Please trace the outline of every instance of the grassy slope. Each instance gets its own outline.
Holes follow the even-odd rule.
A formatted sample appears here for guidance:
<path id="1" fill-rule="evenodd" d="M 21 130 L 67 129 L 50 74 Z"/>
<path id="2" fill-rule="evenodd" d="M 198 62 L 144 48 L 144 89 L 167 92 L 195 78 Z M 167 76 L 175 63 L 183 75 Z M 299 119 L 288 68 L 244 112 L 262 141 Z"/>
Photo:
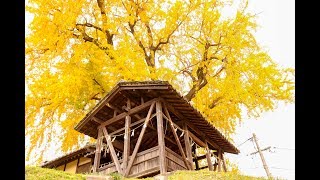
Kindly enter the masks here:
<path id="1" fill-rule="evenodd" d="M 225 173 L 224 172 L 218 173 L 206 170 L 203 170 L 199 171 L 178 171 L 168 177 L 169 180 L 264 180 L 264 178 L 253 177 L 241 175 L 234 173 L 231 172 Z M 77 174 L 73 174 L 61 171 L 51 169 L 47 169 L 38 167 L 26 167 L 25 172 L 26 180 L 52 180 L 50 179 L 59 180 L 86 180 L 85 175 Z M 138 180 L 135 178 L 120 178 L 122 177 L 116 174 L 113 174 L 114 179 L 117 180 Z M 146 178 L 142 180 L 153 180 L 153 178 Z"/>

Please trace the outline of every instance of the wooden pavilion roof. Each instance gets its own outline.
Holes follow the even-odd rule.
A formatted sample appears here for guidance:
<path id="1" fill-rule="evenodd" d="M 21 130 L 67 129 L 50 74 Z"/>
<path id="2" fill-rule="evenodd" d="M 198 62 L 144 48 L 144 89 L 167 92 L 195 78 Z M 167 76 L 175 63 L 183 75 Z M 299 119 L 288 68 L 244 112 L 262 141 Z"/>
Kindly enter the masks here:
<path id="1" fill-rule="evenodd" d="M 70 161 L 91 152 L 95 151 L 96 147 L 95 148 L 95 144 L 88 144 L 83 147 L 79 149 L 75 150 L 61 156 L 54 159 L 50 161 L 45 161 L 41 166 L 41 167 L 46 168 L 52 168 L 60 166 L 60 165 Z"/>
<path id="2" fill-rule="evenodd" d="M 145 103 L 146 102 L 152 99 L 160 97 L 174 108 L 174 112 L 172 116 L 172 120 L 177 123 L 182 118 L 200 130 L 204 134 L 206 138 L 211 140 L 221 148 L 225 152 L 236 154 L 240 152 L 233 144 L 226 139 L 224 135 L 205 119 L 200 112 L 196 109 L 179 93 L 166 81 L 135 81 L 131 82 L 119 82 L 91 111 L 76 125 L 74 129 L 96 139 L 97 137 L 97 128 L 101 122 L 104 122 L 113 117 L 114 109 L 120 109 L 126 106 L 126 102 L 127 98 L 135 101 L 138 105 L 140 101 L 140 97 L 143 97 Z M 124 122 L 117 125 L 119 126 L 113 127 L 118 129 L 124 127 Z M 117 104 L 117 108 L 113 106 Z"/>

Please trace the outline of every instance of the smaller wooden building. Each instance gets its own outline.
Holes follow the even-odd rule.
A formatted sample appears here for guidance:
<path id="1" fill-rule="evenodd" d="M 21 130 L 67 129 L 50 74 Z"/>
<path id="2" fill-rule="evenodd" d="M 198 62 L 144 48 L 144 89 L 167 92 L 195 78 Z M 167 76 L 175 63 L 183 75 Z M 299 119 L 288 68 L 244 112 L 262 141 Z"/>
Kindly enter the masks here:
<path id="1" fill-rule="evenodd" d="M 95 144 L 89 144 L 77 150 L 76 150 L 57 158 L 50 161 L 47 161 L 42 164 L 41 167 L 46 168 L 50 168 L 64 171 L 72 173 L 88 173 L 91 171 L 92 167 L 95 149 L 96 149 Z"/>

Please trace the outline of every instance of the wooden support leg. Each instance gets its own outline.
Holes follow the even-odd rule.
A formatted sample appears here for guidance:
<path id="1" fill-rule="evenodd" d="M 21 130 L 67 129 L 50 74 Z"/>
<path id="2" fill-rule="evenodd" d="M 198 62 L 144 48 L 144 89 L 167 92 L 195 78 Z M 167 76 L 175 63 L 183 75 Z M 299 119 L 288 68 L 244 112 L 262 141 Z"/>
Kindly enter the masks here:
<path id="1" fill-rule="evenodd" d="M 125 118 L 125 129 L 124 140 L 124 144 L 123 159 L 122 168 L 125 169 L 127 168 L 128 158 L 130 155 L 130 133 L 131 127 L 130 129 L 131 122 L 131 118 L 128 114 Z M 131 108 L 131 102 L 129 98 L 127 101 L 127 110 L 130 110 Z"/>
<path id="2" fill-rule="evenodd" d="M 184 123 L 184 138 L 185 146 L 186 150 L 187 158 L 191 166 L 191 170 L 194 170 L 194 167 L 192 153 L 192 149 L 190 143 L 189 136 L 190 138 L 189 133 L 186 123 L 185 125 Z"/>
<path id="3" fill-rule="evenodd" d="M 195 165 L 195 169 L 198 170 L 199 170 L 199 165 L 196 151 L 196 146 L 193 146 L 192 148 L 194 155 L 195 159 L 194 157 Z"/>
<path id="4" fill-rule="evenodd" d="M 167 169 L 166 168 L 166 163 L 165 158 L 166 160 L 165 149 L 165 144 L 164 137 L 163 124 L 162 107 L 161 103 L 162 102 L 158 101 L 156 103 L 157 122 L 158 140 L 159 151 L 160 169 L 160 174 L 162 174 L 166 173 Z"/>
<path id="5" fill-rule="evenodd" d="M 126 177 L 128 176 L 134 161 L 139 148 L 141 144 L 142 139 L 146 130 L 149 120 L 150 122 L 150 117 L 154 107 L 155 103 L 154 101 L 151 105 L 149 110 L 145 121 L 139 136 L 134 149 L 129 162 L 127 166 L 127 170 L 126 168 L 124 175 Z"/>
<path id="6" fill-rule="evenodd" d="M 110 150 L 111 157 L 113 161 L 115 164 L 117 171 L 121 174 L 123 173 L 118 159 L 114 149 L 113 145 L 111 141 L 111 138 L 108 133 L 106 129 L 106 127 L 102 127 L 103 132 L 107 142 L 108 146 Z"/>
<path id="7" fill-rule="evenodd" d="M 214 167 L 213 171 L 216 171 L 217 169 L 217 161 L 215 161 Z"/>
<path id="8" fill-rule="evenodd" d="M 130 116 L 126 116 L 125 121 L 125 126 L 124 143 L 124 148 L 123 159 L 122 168 L 125 169 L 127 168 L 128 158 L 130 155 L 130 130 L 131 118 Z"/>
<path id="9" fill-rule="evenodd" d="M 221 150 L 218 150 L 218 172 L 221 172 Z"/>
<path id="10" fill-rule="evenodd" d="M 98 133 L 96 147 L 95 155 L 94 160 L 93 169 L 93 173 L 97 172 L 97 170 L 100 164 L 101 154 L 101 153 L 102 137 L 101 139 L 102 135 L 102 131 L 99 127 L 98 129 Z"/>
<path id="11" fill-rule="evenodd" d="M 207 162 L 209 170 L 209 171 L 213 171 L 213 167 L 211 159 L 211 155 L 208 145 L 207 141 L 205 139 L 205 143 L 206 147 L 205 145 L 206 153 Z"/>
<path id="12" fill-rule="evenodd" d="M 228 172 L 227 171 L 226 163 L 224 157 L 224 153 L 221 154 L 223 164 L 222 164 L 224 172 Z"/>

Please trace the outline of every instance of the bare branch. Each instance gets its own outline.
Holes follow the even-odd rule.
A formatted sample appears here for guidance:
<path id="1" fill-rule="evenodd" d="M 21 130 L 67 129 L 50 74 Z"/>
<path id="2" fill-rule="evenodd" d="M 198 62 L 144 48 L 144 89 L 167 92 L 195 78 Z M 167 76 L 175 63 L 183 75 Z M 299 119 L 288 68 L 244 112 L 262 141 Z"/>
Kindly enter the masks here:
<path id="1" fill-rule="evenodd" d="M 93 80 L 96 84 L 100 86 L 103 92 L 104 93 L 105 93 L 105 89 L 103 87 L 94 77 Z"/>
<path id="2" fill-rule="evenodd" d="M 92 27 L 98 30 L 103 32 L 102 28 L 99 27 L 90 23 L 86 23 L 82 24 L 78 23 L 75 25 L 79 26 Z"/>
<path id="3" fill-rule="evenodd" d="M 187 36 L 197 41 L 201 44 L 203 45 L 205 44 L 198 39 L 192 36 Z"/>

